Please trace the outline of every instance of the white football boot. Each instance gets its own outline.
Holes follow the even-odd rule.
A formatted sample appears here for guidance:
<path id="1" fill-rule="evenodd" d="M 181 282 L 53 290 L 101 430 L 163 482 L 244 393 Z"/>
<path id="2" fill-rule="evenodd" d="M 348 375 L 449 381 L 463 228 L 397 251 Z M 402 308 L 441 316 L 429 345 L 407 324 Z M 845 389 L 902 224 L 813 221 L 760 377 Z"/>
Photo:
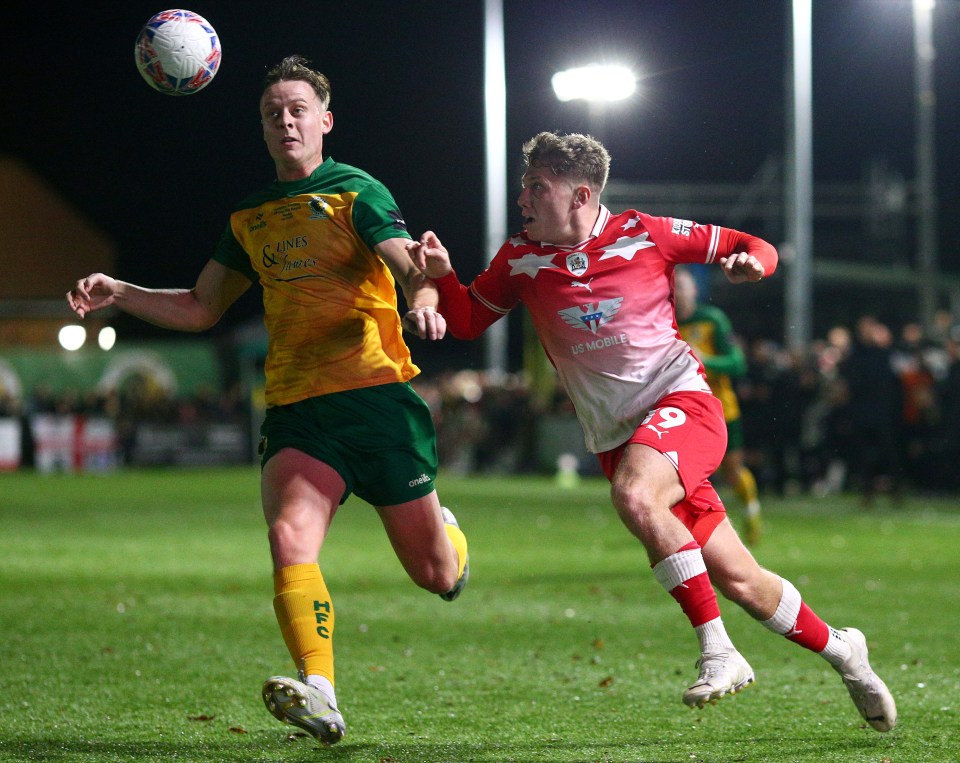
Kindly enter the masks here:
<path id="1" fill-rule="evenodd" d="M 727 651 L 702 654 L 696 664 L 699 669 L 699 679 L 686 690 L 683 696 L 684 703 L 689 706 L 702 708 L 708 703 L 713 703 L 728 694 L 735 694 L 754 682 L 754 673 L 751 667 L 736 649 Z"/>
<path id="2" fill-rule="evenodd" d="M 851 653 L 841 666 L 835 668 L 840 675 L 856 708 L 871 727 L 880 732 L 887 732 L 895 727 L 897 720 L 897 708 L 893 697 L 885 684 L 873 671 L 868 661 L 868 651 L 865 638 L 861 631 L 853 628 L 844 628 L 836 632 L 850 645 Z"/>
<path id="3" fill-rule="evenodd" d="M 262 696 L 267 709 L 279 720 L 299 727 L 309 733 L 325 746 L 330 746 L 340 741 L 345 735 L 346 729 L 344 720 L 336 705 L 335 701 L 319 689 L 300 680 L 279 676 L 275 676 L 268 679 L 263 685 Z"/>

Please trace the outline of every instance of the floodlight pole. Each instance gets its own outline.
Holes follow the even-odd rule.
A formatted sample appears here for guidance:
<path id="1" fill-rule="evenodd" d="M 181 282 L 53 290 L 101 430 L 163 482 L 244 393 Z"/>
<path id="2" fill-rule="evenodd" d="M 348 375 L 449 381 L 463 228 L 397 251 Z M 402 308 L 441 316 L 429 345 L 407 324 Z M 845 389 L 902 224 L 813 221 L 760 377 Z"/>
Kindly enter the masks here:
<path id="1" fill-rule="evenodd" d="M 812 128 L 812 45 L 811 0 L 792 0 L 792 64 L 789 85 L 787 143 L 785 163 L 786 237 L 789 248 L 786 258 L 785 338 L 788 349 L 801 351 L 808 346 L 812 338 L 812 312 L 813 276 L 812 259 L 813 195 Z"/>
<path id="2" fill-rule="evenodd" d="M 485 0 L 484 69 L 485 97 L 486 207 L 485 264 L 489 264 L 507 236 L 507 173 L 505 53 L 503 7 L 502 0 Z M 500 320 L 487 329 L 485 350 L 486 370 L 501 373 L 507 371 L 508 342 L 506 320 Z"/>
<path id="3" fill-rule="evenodd" d="M 915 161 L 916 207 L 918 222 L 918 253 L 917 268 L 919 276 L 918 298 L 920 318 L 923 326 L 928 330 L 932 329 L 937 303 L 938 242 L 936 176 L 934 139 L 935 125 L 935 94 L 933 72 L 934 51 L 933 40 L 933 0 L 913 0 L 915 72 Z"/>

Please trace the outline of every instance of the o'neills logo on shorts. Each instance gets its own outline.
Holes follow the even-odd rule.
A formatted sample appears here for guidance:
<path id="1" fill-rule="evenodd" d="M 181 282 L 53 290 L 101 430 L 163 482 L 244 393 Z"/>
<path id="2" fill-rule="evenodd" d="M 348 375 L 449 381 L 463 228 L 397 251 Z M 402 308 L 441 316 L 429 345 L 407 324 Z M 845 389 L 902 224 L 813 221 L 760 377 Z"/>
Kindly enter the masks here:
<path id="1" fill-rule="evenodd" d="M 430 477 L 425 474 L 421 474 L 420 476 L 408 482 L 408 487 L 413 487 L 424 484 L 430 482 Z"/>

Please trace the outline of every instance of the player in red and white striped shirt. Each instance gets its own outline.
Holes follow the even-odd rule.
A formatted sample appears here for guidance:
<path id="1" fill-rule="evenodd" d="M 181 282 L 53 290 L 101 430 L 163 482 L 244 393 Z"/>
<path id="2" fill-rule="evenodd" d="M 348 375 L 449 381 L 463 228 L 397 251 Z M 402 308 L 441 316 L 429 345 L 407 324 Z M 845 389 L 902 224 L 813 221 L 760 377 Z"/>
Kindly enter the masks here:
<path id="1" fill-rule="evenodd" d="M 674 313 L 673 270 L 678 263 L 717 264 L 732 283 L 756 282 L 775 272 L 778 256 L 773 246 L 760 238 L 728 228 L 636 212 L 612 213 L 598 201 L 609 172 L 609 153 L 590 136 L 540 133 L 523 146 L 526 168 L 519 200 L 525 230 L 506 241 L 488 268 L 466 288 L 459 282 L 443 245 L 432 231 L 408 246 L 412 259 L 440 287 L 440 309 L 453 336 L 473 339 L 522 302 L 529 311 L 542 344 L 575 408 L 590 451 L 596 453 L 612 487 L 612 500 L 622 521 L 644 546 L 656 579 L 678 602 L 696 632 L 700 644 L 699 676 L 683 695 L 685 704 L 700 707 L 752 684 L 755 674 L 725 632 L 714 587 L 772 630 L 824 657 L 840 674 L 860 714 L 879 732 L 894 728 L 897 714 L 894 698 L 868 664 L 865 639 L 858 629 L 832 629 L 810 609 L 790 582 L 760 567 L 737 535 L 710 480 L 726 449 L 726 431 L 720 403 L 710 392 L 702 365 L 679 334 Z"/>

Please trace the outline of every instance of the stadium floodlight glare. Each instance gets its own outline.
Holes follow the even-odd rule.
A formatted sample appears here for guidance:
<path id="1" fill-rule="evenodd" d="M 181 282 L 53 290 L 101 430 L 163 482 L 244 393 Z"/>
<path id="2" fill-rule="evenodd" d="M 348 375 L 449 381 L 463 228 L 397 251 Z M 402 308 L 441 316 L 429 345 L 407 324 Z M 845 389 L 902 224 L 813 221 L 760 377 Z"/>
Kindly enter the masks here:
<path id="1" fill-rule="evenodd" d="M 62 348 L 69 351 L 75 351 L 81 348 L 84 344 L 86 340 L 86 330 L 83 326 L 72 324 L 61 327 L 58 336 L 58 340 Z"/>
<path id="2" fill-rule="evenodd" d="M 587 66 L 560 71 L 553 75 L 551 83 L 557 98 L 564 102 L 576 99 L 591 101 L 616 101 L 625 99 L 636 91 L 636 75 L 625 66 L 592 64 Z"/>
<path id="3" fill-rule="evenodd" d="M 101 349 L 105 351 L 111 350 L 115 344 L 116 340 L 116 332 L 114 328 L 107 325 L 98 332 L 98 343 Z"/>

